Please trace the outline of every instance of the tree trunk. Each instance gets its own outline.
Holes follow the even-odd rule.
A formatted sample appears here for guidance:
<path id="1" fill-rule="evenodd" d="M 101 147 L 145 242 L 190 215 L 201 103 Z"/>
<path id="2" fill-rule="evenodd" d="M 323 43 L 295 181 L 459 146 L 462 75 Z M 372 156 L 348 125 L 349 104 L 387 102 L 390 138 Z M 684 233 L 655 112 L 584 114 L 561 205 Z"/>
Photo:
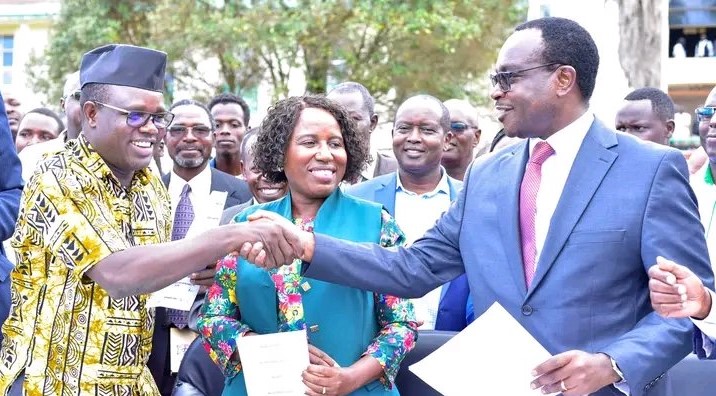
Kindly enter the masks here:
<path id="1" fill-rule="evenodd" d="M 620 62 L 630 86 L 634 88 L 649 87 L 660 87 L 661 71 L 661 38 L 662 30 L 661 21 L 662 9 L 660 0 L 616 0 L 619 6 L 619 25 L 620 35 L 619 52 Z"/>

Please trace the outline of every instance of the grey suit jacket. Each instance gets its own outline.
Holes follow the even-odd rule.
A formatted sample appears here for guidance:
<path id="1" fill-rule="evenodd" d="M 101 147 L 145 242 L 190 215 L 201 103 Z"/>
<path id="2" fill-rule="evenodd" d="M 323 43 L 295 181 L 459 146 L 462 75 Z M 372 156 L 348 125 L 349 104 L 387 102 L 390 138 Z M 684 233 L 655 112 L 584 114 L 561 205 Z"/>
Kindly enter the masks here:
<path id="1" fill-rule="evenodd" d="M 228 208 L 223 211 L 220 221 L 220 225 L 229 224 L 234 217 L 239 213 L 254 203 L 253 199 L 248 201 Z"/>
<path id="2" fill-rule="evenodd" d="M 593 353 L 602 352 L 612 357 L 623 373 L 633 396 L 669 394 L 666 372 L 691 351 L 692 323 L 688 320 L 665 319 L 656 314 L 650 306 L 647 270 L 660 255 L 689 266 L 711 288 L 713 276 L 695 197 L 688 182 L 689 174 L 683 155 L 676 150 L 645 142 L 612 130 L 596 119 L 581 145 L 554 213 L 531 287 L 527 289 L 524 280 L 519 232 L 519 188 L 529 154 L 528 142 L 524 141 L 473 163 L 457 200 L 430 231 L 408 248 L 383 249 L 376 245 L 351 243 L 317 234 L 314 256 L 305 273 L 309 277 L 402 297 L 418 297 L 463 273 L 467 273 L 476 315 L 480 315 L 497 301 L 553 355 L 575 349 Z M 612 385 L 593 393 L 599 396 L 622 395 Z M 507 345 L 511 340 L 495 340 Z"/>

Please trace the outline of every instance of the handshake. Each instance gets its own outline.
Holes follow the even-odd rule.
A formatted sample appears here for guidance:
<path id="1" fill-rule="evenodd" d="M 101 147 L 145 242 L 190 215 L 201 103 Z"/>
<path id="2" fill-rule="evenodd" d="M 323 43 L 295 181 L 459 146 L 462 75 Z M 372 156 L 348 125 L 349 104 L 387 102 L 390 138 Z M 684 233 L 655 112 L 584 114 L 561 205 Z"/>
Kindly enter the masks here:
<path id="1" fill-rule="evenodd" d="M 259 267 L 266 269 L 271 269 L 290 264 L 297 259 L 309 261 L 313 258 L 314 238 L 312 233 L 302 230 L 285 218 L 275 213 L 261 210 L 248 216 L 248 222 L 239 224 L 245 237 L 239 238 L 244 241 L 238 252 L 240 256 Z"/>

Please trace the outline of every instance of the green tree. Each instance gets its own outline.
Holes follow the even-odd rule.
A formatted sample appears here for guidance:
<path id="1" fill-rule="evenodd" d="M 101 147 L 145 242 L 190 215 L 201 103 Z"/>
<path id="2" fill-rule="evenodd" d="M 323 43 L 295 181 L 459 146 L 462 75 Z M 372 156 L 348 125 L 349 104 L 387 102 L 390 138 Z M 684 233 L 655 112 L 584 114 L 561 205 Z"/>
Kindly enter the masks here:
<path id="1" fill-rule="evenodd" d="M 52 29 L 49 46 L 44 53 L 32 56 L 28 72 L 35 91 L 45 93 L 52 100 L 62 97 L 62 89 L 66 75 L 78 70 L 82 54 L 100 45 L 119 42 L 140 45 L 148 41 L 151 33 L 149 29 L 148 16 L 156 7 L 155 1 L 132 0 L 118 1 L 64 0 L 59 19 Z"/>
<path id="2" fill-rule="evenodd" d="M 119 42 L 150 46 L 167 52 L 170 60 L 168 69 L 175 81 L 196 91 L 198 97 L 207 97 L 219 91 L 242 92 L 265 80 L 273 87 L 275 99 L 287 96 L 289 72 L 301 70 L 306 78 L 305 92 L 325 93 L 329 81 L 355 80 L 364 83 L 379 101 L 391 107 L 413 93 L 424 92 L 443 98 L 466 97 L 480 102 L 487 97 L 482 77 L 494 60 L 498 48 L 513 26 L 525 18 L 526 0 L 438 0 L 434 1 L 362 0 L 222 0 L 200 0 L 181 2 L 166 0 L 123 1 L 101 0 L 69 0 L 64 2 L 60 18 L 54 28 L 47 52 L 34 60 L 32 80 L 36 89 L 57 98 L 65 74 L 77 69 L 82 53 L 101 44 Z M 206 80 L 201 68 L 201 60 L 214 59 L 221 77 L 219 82 Z"/>

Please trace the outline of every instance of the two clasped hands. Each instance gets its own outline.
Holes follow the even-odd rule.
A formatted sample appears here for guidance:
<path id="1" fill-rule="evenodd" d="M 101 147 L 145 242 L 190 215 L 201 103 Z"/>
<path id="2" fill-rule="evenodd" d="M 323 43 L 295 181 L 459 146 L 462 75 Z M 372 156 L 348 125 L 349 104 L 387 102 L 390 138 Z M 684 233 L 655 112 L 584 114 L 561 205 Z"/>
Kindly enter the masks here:
<path id="1" fill-rule="evenodd" d="M 566 396 L 586 395 L 620 380 L 619 376 L 613 369 L 610 357 L 601 353 L 595 354 L 573 350 L 556 355 L 535 368 L 532 374 L 536 379 L 530 384 L 533 389 L 540 389 L 543 394 L 561 393 Z M 248 261 L 262 268 L 269 269 L 292 263 L 296 259 L 310 262 L 313 256 L 315 242 L 313 234 L 301 230 L 288 220 L 272 212 L 258 211 L 248 217 L 250 227 L 255 236 L 255 242 L 245 243 L 237 253 Z M 308 372 L 309 378 L 303 377 L 306 385 L 319 383 L 322 376 L 333 376 L 327 371 L 340 371 L 329 362 L 325 362 L 324 354 L 319 351 L 310 350 L 311 363 L 325 370 L 317 376 L 313 373 Z M 310 387 L 312 394 L 323 394 L 323 387 Z"/>

